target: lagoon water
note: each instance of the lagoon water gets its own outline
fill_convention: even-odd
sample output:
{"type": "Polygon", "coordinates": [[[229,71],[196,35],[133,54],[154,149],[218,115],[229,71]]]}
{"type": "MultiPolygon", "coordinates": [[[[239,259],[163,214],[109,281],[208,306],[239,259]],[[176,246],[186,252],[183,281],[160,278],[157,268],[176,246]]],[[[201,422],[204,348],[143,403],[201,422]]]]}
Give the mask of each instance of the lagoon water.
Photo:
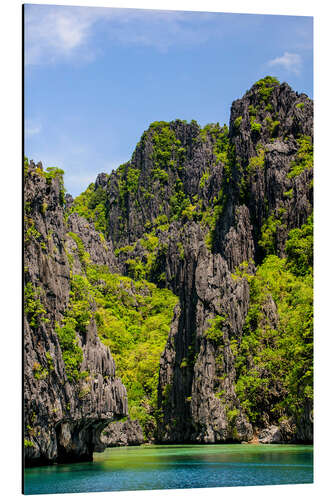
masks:
{"type": "Polygon", "coordinates": [[[221,444],[219,445],[147,445],[136,447],[109,448],[105,452],[94,454],[94,462],[39,467],[24,470],[24,489],[26,494],[67,493],[111,491],[168,489],[236,486],[313,483],[313,447],[300,445],[273,445],[221,444]]]}

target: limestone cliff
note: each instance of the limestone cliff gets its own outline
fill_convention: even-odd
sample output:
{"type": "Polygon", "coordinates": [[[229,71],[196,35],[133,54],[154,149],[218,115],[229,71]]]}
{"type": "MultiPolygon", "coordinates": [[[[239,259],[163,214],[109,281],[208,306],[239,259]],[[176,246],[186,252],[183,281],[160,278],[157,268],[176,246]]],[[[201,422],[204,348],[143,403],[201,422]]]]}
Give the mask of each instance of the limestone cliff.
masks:
{"type": "MultiPolygon", "coordinates": [[[[233,275],[244,262],[249,274],[254,274],[265,256],[271,254],[284,258],[286,241],[291,230],[301,227],[312,213],[313,193],[311,153],[313,130],[313,103],[306,95],[296,93],[286,84],[280,84],[271,77],[257,83],[240,99],[232,104],[229,130],[216,124],[201,128],[194,122],[156,122],[144,133],[130,161],[111,175],[105,188],[108,194],[108,232],[117,250],[119,265],[124,273],[131,275],[136,272],[136,264],[143,261],[146,277],[162,286],[170,287],[180,298],[180,305],[175,314],[167,344],[161,359],[159,390],[159,403],[161,410],[158,438],[163,442],[216,442],[230,440],[249,440],[260,431],[249,421],[235,392],[237,377],[235,356],[231,347],[240,344],[249,305],[249,284],[247,279],[234,279],[233,275]],[[225,317],[221,342],[210,341],[206,334],[215,317],[225,317]],[[152,262],[140,242],[151,230],[159,239],[152,262]]],[[[289,431],[282,440],[312,441],[311,403],[306,403],[297,425],[292,416],[280,415],[274,419],[268,408],[273,403],[269,400],[262,410],[263,420],[260,425],[268,429],[279,420],[289,422],[289,431]]],[[[261,312],[269,318],[277,314],[275,301],[271,298],[261,312]]],[[[270,391],[276,398],[283,397],[283,390],[275,387],[270,391]]]]}
{"type": "MultiPolygon", "coordinates": [[[[232,104],[229,127],[211,124],[202,128],[194,121],[154,122],[142,136],[130,160],[109,175],[101,174],[85,193],[73,200],[69,195],[64,198],[59,177],[55,172],[41,174],[41,167],[31,164],[27,169],[25,185],[26,206],[25,279],[34,302],[26,308],[26,374],[27,454],[30,460],[86,458],[104,446],[142,442],[142,436],[136,423],[111,423],[99,440],[100,429],[112,420],[127,414],[126,391],[115,374],[112,354],[99,340],[103,333],[94,313],[84,320],[74,314],[70,293],[76,293],[70,276],[85,276],[88,262],[106,267],[109,271],[137,280],[146,280],[177,295],[179,301],[174,310],[169,335],[161,356],[156,407],[145,404],[152,436],[160,442],[242,442],[258,438],[263,442],[312,442],[312,345],[310,321],[311,311],[311,237],[310,222],[313,209],[313,103],[306,95],[296,93],[288,86],[268,76],[254,85],[243,97],[232,104]],[[80,366],[66,366],[66,343],[62,339],[75,318],[76,336],[82,359],[80,366]],[[288,316],[288,309],[296,313],[303,308],[304,323],[288,316]]],[[[76,299],[89,302],[89,311],[97,310],[87,283],[85,295],[76,299]]],[[[128,304],[137,312],[140,305],[133,285],[128,304]]]]}
{"type": "Polygon", "coordinates": [[[24,276],[25,284],[24,353],[25,462],[27,466],[31,464],[87,460],[91,459],[95,447],[101,448],[100,432],[109,422],[127,415],[127,397],[125,388],[115,374],[115,365],[110,352],[99,340],[94,319],[89,320],[84,331],[77,330],[73,338],[63,339],[62,347],[57,330],[69,306],[71,289],[69,255],[80,268],[75,245],[68,235],[69,228],[87,236],[87,244],[94,248],[93,257],[108,265],[112,265],[112,247],[104,247],[92,228],[87,228],[87,222],[75,216],[66,223],[64,216],[64,200],[61,176],[53,172],[44,172],[41,164],[26,165],[24,182],[25,206],[24,276]],[[76,375],[71,372],[69,354],[74,347],[78,355],[76,375]]]}

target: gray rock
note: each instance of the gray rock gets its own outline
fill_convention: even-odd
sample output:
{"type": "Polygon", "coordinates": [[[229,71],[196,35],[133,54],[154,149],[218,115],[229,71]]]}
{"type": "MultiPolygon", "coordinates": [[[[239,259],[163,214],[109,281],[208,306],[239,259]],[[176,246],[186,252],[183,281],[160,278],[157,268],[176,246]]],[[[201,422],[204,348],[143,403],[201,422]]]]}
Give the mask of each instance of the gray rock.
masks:
{"type": "MultiPolygon", "coordinates": [[[[60,345],[55,329],[56,323],[60,323],[69,301],[70,283],[70,270],[65,243],[68,229],[65,223],[60,180],[55,178],[48,182],[42,172],[42,166],[31,163],[25,178],[25,235],[24,276],[26,285],[31,286],[40,304],[40,313],[44,318],[34,323],[27,307],[24,324],[24,400],[25,438],[25,465],[31,465],[58,462],[77,461],[91,459],[95,448],[102,449],[99,436],[104,427],[113,420],[128,415],[126,389],[115,375],[115,365],[109,349],[99,341],[94,320],[90,322],[85,336],[77,331],[77,339],[83,351],[82,371],[89,370],[89,376],[77,382],[68,380],[66,373],[60,345]]],[[[92,230],[86,233],[81,218],[72,217],[70,228],[79,231],[96,261],[111,266],[113,257],[110,244],[107,252],[92,230]]]]}
{"type": "Polygon", "coordinates": [[[128,420],[124,422],[113,422],[108,425],[103,431],[101,435],[101,441],[103,444],[103,446],[111,447],[122,446],[135,446],[143,444],[145,440],[144,437],[141,426],[137,420],[134,421],[128,420]]]}
{"type": "Polygon", "coordinates": [[[264,429],[262,429],[259,435],[259,442],[263,444],[271,444],[276,443],[274,444],[282,443],[282,436],[279,427],[275,425],[273,425],[268,428],[264,429]]]}
{"type": "MultiPolygon", "coordinates": [[[[68,233],[78,234],[93,263],[105,265],[113,272],[128,273],[127,258],[145,259],[145,250],[139,240],[161,215],[170,221],[168,229],[156,231],[159,241],[150,280],[167,287],[180,297],[175,309],[168,339],[160,361],[158,401],[161,416],[158,427],[159,442],[192,442],[205,443],[252,440],[258,433],[262,442],[312,442],[312,406],[305,406],[297,421],[286,415],[282,423],[276,421],[269,411],[270,401],[263,401],[263,429],[253,429],[237,396],[236,389],[237,375],[232,343],[240,341],[249,303],[249,286],[246,279],[234,275],[239,265],[246,262],[248,274],[254,274],[264,255],[260,243],[262,226],[269,216],[280,219],[274,239],[274,253],[285,258],[285,243],[289,231],[304,224],[313,209],[312,168],[292,178],[288,176],[299,147],[297,140],[300,135],[313,136],[313,102],[303,94],[297,94],[286,84],[275,86],[270,97],[270,120],[278,122],[273,135],[258,86],[254,85],[243,97],[232,104],[229,131],[233,160],[230,168],[216,156],[216,135],[209,130],[203,135],[196,123],[172,122],[169,127],[177,141],[160,179],[156,174],[153,161],[154,125],[144,133],[129,162],[110,175],[99,174],[94,189],[104,189],[107,195],[108,238],[104,242],[92,225],[74,213],[65,224],[59,180],[53,179],[49,184],[37,171],[41,166],[30,165],[25,183],[25,198],[29,206],[26,224],[31,219],[39,235],[25,243],[25,280],[42,290],[40,299],[48,321],[35,328],[25,322],[25,396],[26,440],[34,445],[26,447],[27,463],[47,462],[86,459],[106,445],[137,444],[142,438],[137,422],[109,423],[127,415],[126,390],[116,376],[112,356],[98,338],[93,319],[84,335],[77,334],[84,353],[82,369],[94,374],[90,379],[74,383],[67,381],[54,323],[61,321],[69,300],[70,257],[73,273],[85,273],[75,241],[68,233]],[[192,217],[184,215],[170,222],[173,215],[171,201],[178,183],[193,206],[197,205],[192,217]],[[218,215],[211,250],[206,245],[208,226],[197,216],[223,198],[223,208],[218,215]],[[224,318],[221,342],[216,342],[205,336],[211,320],[218,315],[224,318]],[[55,367],[45,379],[34,378],[34,363],[48,367],[47,352],[52,358],[55,367]],[[262,165],[249,169],[250,162],[262,149],[264,153],[262,165]],[[251,106],[256,109],[256,122],[261,125],[260,132],[251,130],[251,106]],[[115,257],[113,249],[129,245],[128,252],[115,257]],[[132,174],[130,188],[124,188],[130,170],[132,174]],[[242,120],[238,128],[234,122],[240,115],[242,120]],[[302,111],[295,105],[304,102],[302,111]]],[[[275,329],[279,320],[277,306],[269,295],[262,309],[262,324],[275,329]]],[[[272,384],[270,397],[280,398],[285,396],[281,387],[272,384]]],[[[68,196],[65,203],[69,205],[73,202],[68,196]]],[[[249,358],[249,369],[255,363],[249,358]]]]}

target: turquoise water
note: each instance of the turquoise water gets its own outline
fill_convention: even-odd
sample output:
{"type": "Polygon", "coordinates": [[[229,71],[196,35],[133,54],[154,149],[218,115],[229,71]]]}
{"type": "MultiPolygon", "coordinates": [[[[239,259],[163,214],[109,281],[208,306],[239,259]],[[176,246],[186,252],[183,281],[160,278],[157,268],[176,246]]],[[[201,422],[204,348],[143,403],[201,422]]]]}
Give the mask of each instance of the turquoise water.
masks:
{"type": "Polygon", "coordinates": [[[94,454],[94,462],[39,467],[25,470],[25,494],[31,494],[141,490],[192,488],[257,485],[313,483],[313,447],[300,445],[249,445],[225,444],[221,445],[154,445],[134,447],[109,448],[105,452],[94,454]]]}

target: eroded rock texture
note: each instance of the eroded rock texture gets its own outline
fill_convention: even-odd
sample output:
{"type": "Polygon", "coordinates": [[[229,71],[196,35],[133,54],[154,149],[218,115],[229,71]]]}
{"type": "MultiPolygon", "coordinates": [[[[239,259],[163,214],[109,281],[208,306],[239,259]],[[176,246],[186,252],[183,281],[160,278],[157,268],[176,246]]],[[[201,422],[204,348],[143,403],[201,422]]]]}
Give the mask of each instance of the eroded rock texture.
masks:
{"type": "Polygon", "coordinates": [[[106,427],[102,433],[101,437],[101,441],[103,444],[103,446],[111,447],[122,446],[136,446],[144,443],[145,439],[143,434],[142,429],[138,421],[128,420],[124,422],[113,422],[106,427]]]}
{"type": "MultiPolygon", "coordinates": [[[[223,129],[217,125],[201,130],[195,122],[189,124],[178,121],[169,123],[161,144],[155,134],[156,129],[162,130],[165,124],[153,124],[144,134],[130,162],[111,175],[106,188],[109,194],[109,235],[116,247],[121,247],[118,259],[122,272],[129,273],[128,258],[145,261],[145,254],[138,240],[159,220],[172,222],[161,229],[155,226],[159,242],[154,263],[148,271],[148,278],[163,286],[169,286],[180,298],[180,307],[176,310],[168,341],[161,359],[159,390],[161,414],[158,437],[161,442],[217,442],[251,440],[256,431],[245,416],[235,392],[235,362],[231,343],[240,340],[249,303],[249,287],[246,279],[234,280],[231,276],[243,262],[247,263],[247,272],[252,274],[265,255],[264,243],[260,241],[266,221],[276,221],[270,252],[285,258],[285,244],[289,231],[305,223],[312,210],[312,168],[306,168],[295,176],[290,174],[300,150],[299,137],[313,138],[313,103],[305,94],[297,94],[286,84],[272,84],[267,95],[260,85],[255,85],[240,99],[232,104],[229,130],[223,139],[223,129]],[[228,318],[223,329],[223,342],[218,345],[204,335],[216,314],[228,318]],[[222,208],[215,211],[214,229],[207,244],[207,225],[202,221],[214,204],[222,208]],[[185,198],[191,205],[181,212],[176,212],[185,198]],[[169,140],[174,142],[168,153],[165,145],[169,140]],[[130,178],[131,187],[124,190],[124,186],[130,178]]],[[[303,424],[284,434],[286,440],[312,441],[312,427],[309,408],[304,408],[303,424]]],[[[273,300],[262,309],[267,321],[274,321],[276,306],[273,300]]],[[[267,419],[267,428],[276,423],[267,419]]]]}
{"type": "MultiPolygon", "coordinates": [[[[86,237],[93,258],[112,267],[113,252],[110,246],[107,251],[91,227],[88,231],[85,220],[73,216],[67,226],[64,215],[62,188],[60,178],[46,179],[42,172],[42,165],[30,163],[25,176],[25,244],[24,273],[26,288],[26,295],[24,331],[24,396],[26,465],[93,459],[92,454],[96,446],[101,450],[100,433],[109,422],[127,415],[127,397],[125,388],[115,374],[115,366],[110,351],[100,341],[97,335],[95,321],[91,320],[84,334],[77,332],[77,342],[83,353],[81,371],[88,375],[78,380],[70,380],[66,374],[62,352],[56,332],[56,324],[60,323],[69,303],[70,285],[70,269],[68,261],[68,230],[79,231],[82,237],[86,237]]],[[[74,264],[79,265],[73,248],[74,264]]]]}
{"type": "MultiPolygon", "coordinates": [[[[229,130],[216,124],[201,129],[196,122],[154,122],[143,135],[130,160],[109,175],[99,174],[94,187],[104,193],[107,223],[104,240],[90,223],[73,212],[65,222],[60,181],[56,178],[49,180],[35,172],[38,166],[30,164],[25,185],[25,197],[28,208],[26,227],[31,227],[30,218],[38,234],[25,243],[25,276],[40,301],[44,323],[35,328],[32,316],[27,317],[25,335],[25,383],[27,427],[26,439],[34,445],[26,447],[28,462],[85,459],[104,446],[141,443],[142,439],[138,425],[130,423],[112,423],[99,440],[100,431],[109,423],[127,413],[126,390],[116,377],[112,354],[99,342],[93,318],[84,333],[77,332],[83,352],[82,370],[90,373],[89,378],[70,383],[67,377],[55,327],[68,307],[70,287],[69,257],[74,274],[84,274],[84,260],[73,236],[78,233],[93,263],[106,265],[111,271],[135,277],[139,269],[142,276],[162,287],[168,287],[179,297],[167,342],[160,361],[158,401],[159,409],[157,439],[161,442],[189,442],[206,443],[250,441],[254,438],[264,442],[312,442],[312,406],[306,404],[297,422],[287,416],[276,421],[264,407],[261,429],[253,426],[236,393],[237,369],[233,346],[241,340],[250,300],[249,280],[236,275],[245,262],[248,275],[254,275],[267,252],[285,258],[285,245],[290,230],[301,227],[312,212],[312,169],[307,166],[293,174],[302,147],[299,138],[313,139],[313,102],[306,96],[295,92],[286,84],[273,83],[267,87],[257,84],[232,105],[229,130]],[[222,335],[218,342],[206,335],[214,319],[223,318],[222,335]],[[270,223],[274,230],[267,242],[263,236],[270,223]]],[[[268,297],[261,310],[263,322],[275,328],[279,321],[277,306],[272,297],[268,297]]],[[[283,394],[278,384],[274,389],[277,400],[283,394]]],[[[74,200],[66,196],[67,207],[72,206],[74,200]]]]}
{"type": "MultiPolygon", "coordinates": [[[[262,225],[268,216],[281,214],[281,221],[275,236],[275,252],[283,257],[286,238],[290,230],[304,223],[312,210],[312,190],[311,185],[312,171],[307,170],[295,178],[287,178],[297,149],[296,134],[312,135],[312,103],[303,95],[299,96],[285,84],[273,89],[270,102],[273,108],[271,114],[280,122],[273,142],[266,123],[259,113],[255,121],[261,125],[261,132],[251,132],[249,109],[250,104],[260,109],[260,97],[255,87],[242,99],[233,103],[230,122],[230,139],[234,146],[235,160],[229,183],[222,182],[227,193],[224,211],[217,221],[212,253],[207,250],[199,230],[195,231],[193,223],[183,228],[189,238],[184,238],[184,247],[186,272],[180,273],[177,285],[180,293],[181,307],[175,316],[166,348],[161,359],[160,382],[160,404],[164,411],[159,434],[161,442],[179,442],[184,440],[210,443],[235,439],[240,441],[252,439],[254,428],[244,416],[235,393],[235,361],[230,345],[231,340],[240,338],[248,307],[249,293],[247,280],[234,281],[230,275],[243,261],[252,262],[253,266],[261,257],[258,242],[262,225]],[[208,320],[216,314],[226,316],[228,321],[224,328],[223,347],[217,347],[202,334],[208,329],[208,320]],[[258,157],[258,149],[265,151],[264,164],[249,171],[250,158],[258,157]],[[300,117],[296,105],[304,101],[303,113],[300,117]],[[234,123],[238,116],[243,117],[239,128],[235,128],[234,123]],[[237,417],[231,421],[230,416],[233,409],[238,410],[237,417]],[[284,194],[292,189],[293,195],[290,199],[284,194]],[[225,396],[221,402],[221,392],[225,396]]],[[[309,409],[304,407],[303,426],[295,432],[284,433],[285,440],[312,441],[312,430],[309,409]]],[[[276,312],[276,305],[272,302],[263,312],[268,318],[276,312]]],[[[276,441],[276,433],[266,432],[265,442],[276,441]]]]}

